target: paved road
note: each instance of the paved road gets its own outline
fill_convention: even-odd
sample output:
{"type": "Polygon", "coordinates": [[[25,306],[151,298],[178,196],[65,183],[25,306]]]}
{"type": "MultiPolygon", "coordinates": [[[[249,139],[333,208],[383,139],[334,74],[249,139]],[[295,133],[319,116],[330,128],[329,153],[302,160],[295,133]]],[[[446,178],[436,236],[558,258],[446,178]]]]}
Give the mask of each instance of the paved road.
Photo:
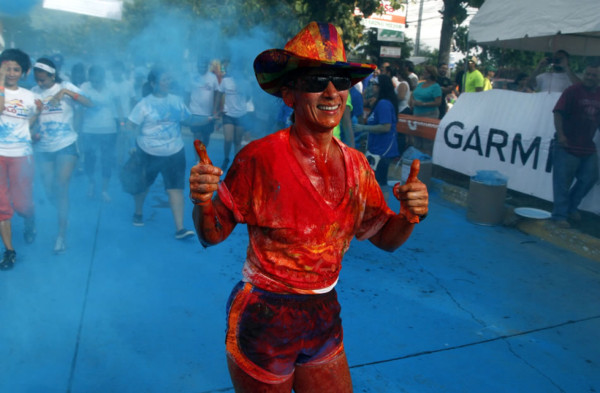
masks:
{"type": "MultiPolygon", "coordinates": [[[[465,221],[465,210],[433,193],[431,212],[403,248],[392,254],[378,250],[368,242],[354,241],[346,257],[338,288],[344,324],[346,346],[356,392],[466,393],[562,392],[575,393],[600,391],[600,265],[511,228],[479,226],[465,221]]],[[[182,392],[193,393],[233,391],[224,365],[224,307],[230,290],[238,280],[247,242],[245,228],[239,226],[225,243],[205,250],[195,240],[175,241],[172,220],[161,184],[153,186],[146,205],[146,225],[140,228],[131,226],[133,203],[114,181],[110,205],[87,199],[85,178],[76,176],[71,190],[73,203],[67,253],[57,256],[51,254],[55,232],[55,216],[42,193],[38,194],[38,238],[32,246],[22,244],[22,221],[13,219],[18,262],[13,271],[0,273],[0,393],[182,392]]],[[[219,140],[208,147],[214,162],[221,162],[219,140]]],[[[187,161],[192,161],[190,140],[187,161]]],[[[185,223],[191,227],[188,210],[185,223]]]]}

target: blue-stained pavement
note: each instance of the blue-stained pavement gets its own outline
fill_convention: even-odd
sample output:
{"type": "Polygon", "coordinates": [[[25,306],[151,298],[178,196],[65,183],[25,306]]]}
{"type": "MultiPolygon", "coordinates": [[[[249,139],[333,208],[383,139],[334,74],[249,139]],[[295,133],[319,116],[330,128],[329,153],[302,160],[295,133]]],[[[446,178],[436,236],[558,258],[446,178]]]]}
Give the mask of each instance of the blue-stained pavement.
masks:
{"type": "MultiPolygon", "coordinates": [[[[338,286],[348,356],[355,392],[465,393],[600,392],[600,264],[511,228],[479,226],[466,221],[465,209],[449,202],[432,190],[430,214],[401,249],[391,254],[374,248],[369,242],[354,241],[346,256],[338,286]]],[[[52,255],[56,226],[55,213],[37,186],[38,234],[35,244],[25,245],[22,239],[23,220],[13,218],[14,242],[19,257],[14,270],[0,273],[0,393],[142,393],[189,393],[232,392],[224,355],[225,304],[231,289],[239,279],[247,242],[245,227],[239,226],[223,244],[204,250],[197,240],[175,241],[173,221],[160,179],[152,188],[145,205],[145,227],[132,227],[133,202],[113,178],[111,204],[87,199],[87,180],[81,174],[72,179],[72,207],[66,254],[52,255]]],[[[222,162],[222,140],[216,139],[208,147],[214,163],[222,162]]],[[[191,203],[186,204],[186,226],[191,228],[191,203]]],[[[191,139],[186,139],[189,164],[193,161],[191,139]]]]}

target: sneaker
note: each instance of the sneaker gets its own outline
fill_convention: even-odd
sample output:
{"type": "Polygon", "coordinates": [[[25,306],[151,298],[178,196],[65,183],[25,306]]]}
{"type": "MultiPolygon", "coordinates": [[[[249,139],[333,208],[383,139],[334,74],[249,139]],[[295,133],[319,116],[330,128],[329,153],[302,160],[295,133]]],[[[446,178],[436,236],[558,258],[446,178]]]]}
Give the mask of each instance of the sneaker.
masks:
{"type": "Polygon", "coordinates": [[[2,260],[0,262],[0,270],[8,270],[12,269],[16,261],[16,252],[13,250],[6,250],[4,253],[2,260]]]}
{"type": "Polygon", "coordinates": [[[179,240],[185,239],[191,237],[192,237],[196,234],[193,231],[182,228],[182,229],[176,232],[175,234],[175,238],[179,240]]]}
{"type": "Polygon", "coordinates": [[[132,223],[134,226],[138,226],[139,227],[144,226],[144,223],[142,214],[134,214],[133,216],[132,223]]]}
{"type": "Polygon", "coordinates": [[[24,237],[24,239],[27,244],[31,244],[35,241],[36,235],[37,234],[35,229],[31,230],[25,230],[23,235],[24,237]]]}
{"type": "Polygon", "coordinates": [[[65,252],[66,250],[66,245],[63,237],[62,236],[58,236],[56,240],[54,248],[54,252],[55,254],[59,254],[65,252]]]}

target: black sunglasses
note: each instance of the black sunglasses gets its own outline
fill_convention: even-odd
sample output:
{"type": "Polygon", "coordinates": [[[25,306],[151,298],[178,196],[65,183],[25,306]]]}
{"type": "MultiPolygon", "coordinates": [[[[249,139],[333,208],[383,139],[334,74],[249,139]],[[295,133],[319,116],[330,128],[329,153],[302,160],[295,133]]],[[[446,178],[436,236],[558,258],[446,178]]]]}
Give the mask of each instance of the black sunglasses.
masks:
{"type": "Polygon", "coordinates": [[[347,90],[351,87],[351,79],[346,76],[336,76],[314,75],[306,75],[304,76],[300,76],[292,86],[294,88],[301,91],[313,93],[324,91],[331,81],[338,91],[347,90]]]}

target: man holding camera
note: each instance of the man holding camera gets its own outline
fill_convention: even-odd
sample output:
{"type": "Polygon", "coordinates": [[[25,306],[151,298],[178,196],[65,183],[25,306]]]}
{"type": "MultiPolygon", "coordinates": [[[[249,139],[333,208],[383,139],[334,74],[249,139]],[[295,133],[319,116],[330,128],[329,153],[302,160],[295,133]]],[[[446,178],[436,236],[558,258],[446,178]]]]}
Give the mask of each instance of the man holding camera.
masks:
{"type": "Polygon", "coordinates": [[[557,50],[552,57],[544,57],[533,72],[530,81],[530,87],[537,92],[555,92],[562,93],[565,89],[573,84],[580,82],[580,80],[572,71],[569,65],[569,54],[564,50],[557,50]],[[545,72],[541,72],[546,69],[550,66],[549,70],[545,72]]]}

